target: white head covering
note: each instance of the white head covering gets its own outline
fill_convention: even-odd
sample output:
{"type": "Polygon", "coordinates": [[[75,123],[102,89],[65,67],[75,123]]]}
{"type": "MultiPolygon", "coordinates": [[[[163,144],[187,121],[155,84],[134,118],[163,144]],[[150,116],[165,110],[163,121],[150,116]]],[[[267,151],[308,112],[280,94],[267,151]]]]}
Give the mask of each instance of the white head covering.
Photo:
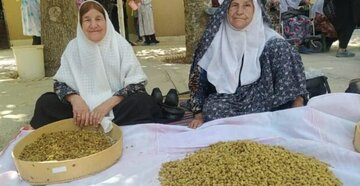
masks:
{"type": "Polygon", "coordinates": [[[207,75],[208,81],[214,85],[218,93],[225,93],[230,94],[235,93],[240,81],[240,85],[245,85],[253,83],[260,77],[261,69],[259,59],[265,45],[266,41],[273,37],[282,37],[263,23],[262,11],[257,1],[254,0],[254,14],[250,24],[245,28],[239,31],[234,29],[227,20],[227,16],[223,21],[210,46],[199,62],[200,67],[207,71],[207,75]],[[243,55],[244,57],[243,63],[242,60],[243,55]]]}
{"type": "Polygon", "coordinates": [[[320,14],[324,15],[323,10],[324,0],[316,0],[313,6],[311,7],[309,17],[311,18],[315,18],[316,14],[316,13],[320,13],[320,14]]]}
{"type": "Polygon", "coordinates": [[[288,9],[289,7],[294,9],[298,9],[299,5],[302,0],[281,0],[280,3],[280,13],[282,13],[288,11],[288,9]]]}
{"type": "MultiPolygon", "coordinates": [[[[148,80],[142,69],[136,57],[132,48],[126,40],[116,32],[105,9],[103,8],[105,13],[106,25],[106,33],[103,39],[97,43],[92,42],[87,38],[82,29],[80,23],[80,16],[78,20],[77,31],[77,37],[71,41],[66,48],[61,58],[61,66],[53,78],[57,80],[65,83],[73,89],[80,92],[80,96],[86,101],[91,111],[106,100],[113,96],[114,93],[130,84],[135,84],[148,80]]],[[[112,126],[113,113],[112,111],[100,122],[105,132],[110,131],[112,126]]],[[[83,2],[80,8],[86,3],[93,2],[100,4],[92,0],[83,2]]]]}

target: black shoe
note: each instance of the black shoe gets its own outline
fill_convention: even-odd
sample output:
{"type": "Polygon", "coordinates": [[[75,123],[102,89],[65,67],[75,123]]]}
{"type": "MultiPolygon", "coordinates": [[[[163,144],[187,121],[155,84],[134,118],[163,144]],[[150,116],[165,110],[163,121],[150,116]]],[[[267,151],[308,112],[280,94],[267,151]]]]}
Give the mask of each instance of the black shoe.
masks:
{"type": "Polygon", "coordinates": [[[33,36],[33,40],[32,45],[41,45],[41,37],[37,36],[33,36]]]}
{"type": "Polygon", "coordinates": [[[182,119],[185,113],[185,110],[183,108],[179,107],[171,107],[165,105],[165,104],[160,108],[162,108],[162,112],[165,119],[169,122],[177,121],[182,119]]]}
{"type": "Polygon", "coordinates": [[[146,36],[145,34],[144,38],[145,36],[145,40],[143,45],[147,46],[151,44],[151,36],[146,36]]]}
{"type": "Polygon", "coordinates": [[[170,89],[166,96],[164,103],[164,105],[171,107],[177,107],[179,103],[179,98],[177,92],[177,90],[175,89],[170,89]]]}
{"type": "Polygon", "coordinates": [[[148,46],[151,45],[151,42],[149,42],[145,41],[143,44],[144,46],[148,46]]]}
{"type": "Polygon", "coordinates": [[[157,40],[155,34],[149,36],[150,38],[151,43],[158,44],[156,43],[160,43],[161,42],[157,40]]]}
{"type": "Polygon", "coordinates": [[[161,90],[158,88],[154,88],[152,91],[151,95],[157,104],[161,105],[163,101],[163,98],[161,90]]]}

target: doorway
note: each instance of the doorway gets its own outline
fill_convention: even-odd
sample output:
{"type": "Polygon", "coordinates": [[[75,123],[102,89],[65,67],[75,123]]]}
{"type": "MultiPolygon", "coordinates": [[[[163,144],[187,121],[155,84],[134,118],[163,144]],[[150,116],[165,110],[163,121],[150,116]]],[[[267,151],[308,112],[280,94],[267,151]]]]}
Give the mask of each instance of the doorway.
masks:
{"type": "Polygon", "coordinates": [[[0,0],[0,49],[8,49],[10,48],[10,44],[9,39],[8,32],[6,24],[5,19],[3,8],[3,4],[2,0],[0,0]]]}

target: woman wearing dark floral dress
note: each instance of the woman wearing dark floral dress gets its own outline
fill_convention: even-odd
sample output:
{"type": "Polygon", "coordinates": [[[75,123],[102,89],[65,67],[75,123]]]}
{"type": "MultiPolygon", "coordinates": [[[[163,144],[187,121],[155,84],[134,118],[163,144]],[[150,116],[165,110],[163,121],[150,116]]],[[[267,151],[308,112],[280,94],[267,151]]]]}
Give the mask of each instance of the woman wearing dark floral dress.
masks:
{"type": "Polygon", "coordinates": [[[288,17],[283,15],[288,12],[291,11],[296,12],[300,9],[300,5],[308,5],[310,4],[309,0],[281,0],[280,3],[280,8],[281,18],[283,22],[283,33],[285,38],[291,40],[291,43],[302,53],[309,53],[312,51],[306,46],[305,39],[306,38],[312,35],[312,24],[311,20],[308,15],[302,15],[302,14],[290,16],[288,17]]]}
{"type": "Polygon", "coordinates": [[[304,101],[303,97],[307,95],[305,80],[304,68],[300,56],[289,43],[267,25],[268,19],[264,19],[260,5],[256,0],[225,0],[212,17],[195,52],[193,63],[190,72],[190,80],[189,84],[190,92],[190,102],[191,108],[194,114],[194,119],[189,123],[189,127],[195,128],[210,120],[252,113],[271,111],[283,108],[302,106],[304,101]]]}

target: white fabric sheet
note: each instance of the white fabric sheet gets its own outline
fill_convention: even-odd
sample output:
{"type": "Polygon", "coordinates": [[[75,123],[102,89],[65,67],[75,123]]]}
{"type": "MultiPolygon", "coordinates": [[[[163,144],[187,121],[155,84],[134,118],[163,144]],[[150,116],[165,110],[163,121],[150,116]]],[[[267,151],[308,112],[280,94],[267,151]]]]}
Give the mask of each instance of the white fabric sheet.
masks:
{"type": "MultiPolygon", "coordinates": [[[[157,178],[162,163],[168,161],[184,157],[186,153],[189,153],[213,143],[220,141],[247,139],[253,140],[265,144],[280,145],[292,151],[300,152],[317,158],[331,165],[331,169],[344,185],[353,186],[360,186],[360,154],[355,152],[352,141],[354,136],[354,127],[360,119],[360,95],[354,94],[337,93],[313,98],[306,107],[297,108],[274,112],[259,113],[217,120],[206,123],[198,129],[192,129],[182,126],[155,124],[147,124],[121,127],[124,135],[124,143],[122,159],[111,167],[97,174],[79,180],[56,185],[126,185],[147,185],[159,185],[157,178]]],[[[29,185],[19,178],[14,164],[11,157],[11,152],[15,144],[31,131],[21,131],[17,138],[0,154],[0,184],[5,185],[29,185]]]]}

